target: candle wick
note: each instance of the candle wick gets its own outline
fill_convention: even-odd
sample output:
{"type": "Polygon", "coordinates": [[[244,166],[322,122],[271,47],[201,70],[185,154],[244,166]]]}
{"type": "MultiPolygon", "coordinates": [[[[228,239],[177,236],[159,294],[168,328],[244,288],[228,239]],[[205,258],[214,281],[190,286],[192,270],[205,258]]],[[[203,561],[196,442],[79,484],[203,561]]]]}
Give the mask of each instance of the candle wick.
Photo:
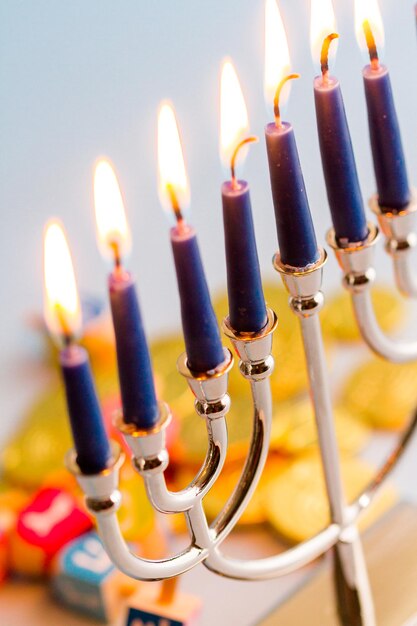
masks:
{"type": "Polygon", "coordinates": [[[258,142],[258,137],[254,136],[250,136],[241,141],[236,147],[232,155],[231,160],[230,166],[231,170],[231,182],[233,190],[238,190],[240,186],[236,178],[235,169],[236,171],[236,162],[238,154],[242,147],[250,143],[258,142]]]}
{"type": "Polygon", "coordinates": [[[336,33],[331,33],[324,39],[321,51],[321,56],[320,60],[323,84],[326,86],[329,84],[329,52],[332,41],[339,38],[339,35],[336,33]]]}
{"type": "Polygon", "coordinates": [[[170,198],[171,204],[177,223],[177,228],[179,233],[183,234],[186,229],[186,224],[176,193],[174,187],[170,182],[166,186],[167,192],[170,198]]]}
{"type": "Polygon", "coordinates": [[[75,338],[69,326],[65,315],[65,311],[63,307],[57,302],[55,306],[56,311],[56,315],[61,328],[62,336],[62,341],[65,348],[69,348],[73,343],[75,338]]]}
{"type": "Polygon", "coordinates": [[[122,264],[120,251],[120,247],[118,241],[114,240],[110,240],[109,245],[113,253],[114,267],[116,272],[120,272],[122,268],[122,264]]]}
{"type": "Polygon", "coordinates": [[[370,61],[371,66],[373,70],[378,70],[380,66],[379,60],[379,56],[378,52],[375,38],[373,33],[371,27],[369,20],[365,20],[363,23],[363,28],[368,49],[370,61]]]}
{"type": "Polygon", "coordinates": [[[278,129],[281,129],[283,125],[281,120],[280,103],[280,99],[282,90],[285,85],[289,80],[301,78],[299,74],[289,74],[280,81],[276,90],[274,100],[274,108],[275,124],[278,129]]]}

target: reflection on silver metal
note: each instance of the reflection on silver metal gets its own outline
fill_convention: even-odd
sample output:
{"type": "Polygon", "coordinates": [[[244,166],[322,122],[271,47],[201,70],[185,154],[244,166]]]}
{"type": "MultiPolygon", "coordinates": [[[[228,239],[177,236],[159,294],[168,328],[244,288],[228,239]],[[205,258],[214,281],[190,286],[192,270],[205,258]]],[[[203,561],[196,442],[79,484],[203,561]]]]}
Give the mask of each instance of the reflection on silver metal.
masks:
{"type": "Polygon", "coordinates": [[[281,275],[284,284],[291,296],[295,299],[309,299],[313,298],[320,292],[323,274],[323,268],[327,261],[327,253],[324,249],[320,249],[320,259],[314,264],[310,265],[305,268],[295,268],[282,264],[279,252],[276,253],[273,258],[273,266],[281,275]]]}
{"type": "Polygon", "coordinates": [[[399,212],[391,211],[382,212],[378,204],[377,196],[373,196],[370,201],[370,207],[377,217],[381,230],[385,237],[386,243],[386,249],[388,253],[392,258],[396,283],[399,290],[402,294],[408,297],[417,297],[417,280],[415,272],[412,267],[412,253],[417,244],[417,193],[414,189],[412,197],[409,205],[404,209],[399,212]]]}
{"type": "MultiPolygon", "coordinates": [[[[178,371],[185,377],[194,395],[196,414],[205,421],[208,442],[206,457],[199,471],[188,487],[178,492],[169,491],[164,477],[170,460],[166,446],[166,431],[172,416],[166,404],[160,403],[160,418],[155,428],[144,431],[124,422],[120,413],[115,421],[132,452],[132,464],[143,478],[149,500],[155,509],[167,514],[184,513],[190,535],[189,547],[173,557],[156,561],[147,560],[131,553],[121,533],[116,513],[121,501],[118,484],[123,455],[115,443],[112,466],[98,475],[86,476],[79,471],[74,451],[67,456],[67,465],[76,477],[85,494],[88,508],[96,518],[98,528],[110,558],[128,576],[142,580],[166,579],[188,571],[200,563],[219,574],[237,579],[258,580],[279,577],[297,570],[333,548],[335,552],[335,574],[340,620],[343,625],[375,626],[375,616],[360,539],[356,524],[362,512],[372,501],[378,489],[400,459],[417,426],[417,413],[396,447],[370,484],[352,504],[347,504],[342,485],[334,422],[319,317],[324,299],[321,291],[323,270],[328,255],[321,249],[319,262],[305,268],[295,268],[282,265],[279,254],[274,256],[274,265],[289,292],[291,309],[299,320],[304,347],[332,522],[316,536],[281,554],[254,560],[232,558],[222,551],[222,543],[238,522],[257,486],[268,454],[272,416],[272,403],[269,380],[274,368],[272,354],[272,336],[278,323],[275,313],[268,309],[267,325],[258,333],[238,333],[231,327],[228,317],[223,321],[223,329],[239,359],[240,372],[250,385],[253,405],[253,430],[244,468],[232,494],[215,520],[209,525],[204,511],[203,500],[223,469],[227,448],[226,418],[230,407],[230,399],[227,393],[229,372],[233,365],[232,353],[224,348],[225,359],[216,370],[201,374],[189,371],[185,353],[178,358],[178,371]]],[[[343,284],[351,294],[359,327],[364,338],[375,351],[392,361],[403,362],[417,357],[417,344],[401,343],[384,336],[375,319],[370,298],[370,288],[374,279],[373,255],[379,229],[370,223],[368,240],[351,247],[339,247],[331,230],[326,239],[334,251],[343,272],[343,284]]],[[[415,241],[414,222],[417,207],[414,203],[399,215],[378,213],[381,229],[389,242],[388,249],[393,258],[399,286],[410,294],[417,293],[417,285],[410,269],[408,252],[415,241]]]]}
{"type": "MultiPolygon", "coordinates": [[[[417,341],[412,342],[398,340],[388,337],[381,329],[376,318],[371,297],[371,288],[375,278],[374,259],[375,245],[378,240],[378,228],[370,222],[368,239],[357,246],[345,248],[338,245],[332,228],[326,237],[329,244],[333,249],[343,273],[343,285],[350,293],[357,323],[362,336],[370,348],[381,357],[396,363],[406,363],[417,359],[417,341]]],[[[397,217],[402,217],[399,213],[397,217]]]]}
{"type": "Polygon", "coordinates": [[[185,352],[178,358],[177,367],[180,374],[186,378],[191,390],[197,399],[202,403],[214,401],[223,397],[227,391],[227,383],[228,379],[227,375],[233,365],[233,357],[229,349],[224,348],[225,360],[216,369],[208,373],[196,374],[189,369],[187,363],[187,356],[185,352]]]}

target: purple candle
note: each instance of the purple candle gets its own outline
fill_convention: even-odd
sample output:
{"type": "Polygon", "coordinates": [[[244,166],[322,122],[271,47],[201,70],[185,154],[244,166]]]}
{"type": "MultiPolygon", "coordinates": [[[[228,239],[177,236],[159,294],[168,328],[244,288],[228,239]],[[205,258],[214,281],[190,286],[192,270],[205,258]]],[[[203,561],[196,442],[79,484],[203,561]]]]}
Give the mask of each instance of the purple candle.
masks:
{"type": "Polygon", "coordinates": [[[196,234],[193,228],[183,223],[179,223],[177,227],[171,228],[171,242],[174,259],[181,306],[182,325],[187,356],[188,365],[191,370],[198,373],[212,371],[225,360],[216,318],[212,306],[199,250],[196,234]]]}
{"type": "Polygon", "coordinates": [[[267,324],[267,315],[262,286],[253,222],[249,186],[246,181],[236,179],[235,170],[238,156],[242,157],[246,144],[257,141],[257,137],[246,137],[249,125],[245,101],[235,69],[230,61],[225,61],[221,72],[220,125],[221,157],[226,167],[231,169],[231,180],[222,184],[223,217],[227,272],[227,282],[229,306],[229,319],[231,327],[238,332],[258,332],[267,324]]]}
{"type": "Polygon", "coordinates": [[[108,281],[112,317],[115,335],[119,378],[124,422],[133,424],[140,429],[148,429],[153,427],[159,419],[158,405],[155,390],[151,362],[133,278],[130,273],[124,270],[121,264],[121,256],[127,253],[130,243],[130,235],[119,185],[113,169],[108,161],[100,160],[95,168],[94,183],[95,209],[100,244],[104,253],[110,255],[114,263],[114,269],[108,281]]]}
{"type": "Polygon", "coordinates": [[[163,104],[160,109],[158,119],[158,152],[161,201],[170,216],[175,216],[175,225],[171,230],[171,240],[180,297],[182,322],[188,365],[193,372],[201,373],[214,371],[225,359],[217,323],[211,302],[195,232],[193,228],[186,223],[183,212],[189,201],[189,189],[178,129],[173,108],[168,104],[163,104]]]}
{"type": "Polygon", "coordinates": [[[278,87],[275,97],[275,122],[267,125],[265,132],[272,192],[281,260],[283,264],[298,268],[304,268],[318,261],[320,254],[317,244],[302,172],[297,149],[293,127],[288,123],[281,121],[279,105],[279,98],[282,87],[290,78],[298,78],[298,75],[291,75],[283,79],[278,87]]]}
{"type": "Polygon", "coordinates": [[[60,353],[60,361],[65,387],[69,417],[77,456],[77,461],[82,474],[98,474],[106,468],[111,460],[111,452],[100,409],[91,373],[87,352],[75,343],[75,338],[81,327],[81,314],[71,258],[66,238],[61,226],[56,222],[50,222],[45,231],[44,255],[45,289],[45,319],[49,330],[63,347],[60,353]]]}
{"type": "Polygon", "coordinates": [[[364,241],[368,234],[368,230],[362,197],[342,95],[339,81],[335,77],[329,76],[328,67],[328,54],[330,42],[339,35],[332,34],[325,39],[322,50],[321,65],[323,74],[314,80],[314,90],[317,124],[323,170],[326,184],[327,194],[337,241],[342,245],[364,241]]]}
{"type": "Polygon", "coordinates": [[[109,292],[113,324],[115,333],[118,368],[124,422],[134,424],[141,429],[150,429],[158,422],[159,414],[149,351],[144,331],[134,282],[130,273],[119,269],[109,276],[109,292]]]}
{"type": "Polygon", "coordinates": [[[394,102],[389,73],[387,68],[380,64],[376,42],[369,21],[365,20],[363,25],[371,62],[363,69],[363,75],[368,116],[369,130],[378,195],[378,202],[383,212],[388,212],[401,210],[409,204],[411,196],[402,143],[400,130],[394,102]]]}
{"type": "Polygon", "coordinates": [[[93,380],[87,352],[78,345],[70,345],[61,351],[59,360],[61,367],[65,388],[67,404],[73,438],[77,455],[77,462],[82,474],[97,474],[106,468],[111,458],[110,446],[104,426],[100,407],[93,380]]]}
{"type": "Polygon", "coordinates": [[[230,325],[236,332],[258,332],[266,325],[267,317],[260,272],[252,215],[249,186],[247,182],[238,180],[236,189],[231,181],[223,183],[222,188],[223,219],[227,269],[227,279],[230,325]]]}

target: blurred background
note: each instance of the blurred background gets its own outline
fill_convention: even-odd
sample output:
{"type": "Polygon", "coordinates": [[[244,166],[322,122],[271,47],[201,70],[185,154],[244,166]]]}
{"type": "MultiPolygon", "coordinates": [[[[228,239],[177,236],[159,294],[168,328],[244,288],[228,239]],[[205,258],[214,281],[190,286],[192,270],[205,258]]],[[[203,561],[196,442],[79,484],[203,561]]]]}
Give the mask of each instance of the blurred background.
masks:
{"type": "MultiPolygon", "coordinates": [[[[192,193],[192,219],[197,229],[210,285],[213,290],[226,284],[219,188],[224,176],[218,155],[219,73],[221,60],[229,54],[234,60],[248,106],[252,132],[262,137],[259,145],[252,147],[242,173],[250,181],[261,265],[265,274],[271,273],[271,257],[277,245],[262,128],[271,117],[263,99],[263,2],[259,0],[232,0],[208,3],[185,0],[149,2],[98,0],[62,2],[51,0],[0,2],[0,162],[1,248],[0,403],[1,410],[0,437],[12,429],[32,385],[22,364],[31,355],[31,336],[24,327],[28,313],[42,310],[42,229],[49,216],[59,216],[65,223],[73,252],[80,291],[105,298],[105,268],[96,244],[92,202],[92,166],[99,154],[112,158],[118,173],[135,242],[129,265],[137,277],[146,327],[150,335],[179,325],[179,307],[168,235],[168,223],[157,198],[156,118],[159,100],[169,97],[175,105],[182,134],[192,193]]],[[[280,7],[287,29],[293,68],[303,76],[294,86],[284,115],[295,124],[300,154],[318,237],[322,244],[330,222],[320,162],[315,124],[312,82],[316,69],[309,50],[309,0],[280,0],[280,7]]],[[[417,53],[413,0],[380,0],[386,31],[386,45],[381,57],[390,66],[411,181],[417,164],[416,136],[417,132],[417,53]]],[[[352,0],[334,0],[341,39],[334,71],[341,80],[365,199],[374,191],[361,72],[364,60],[355,39],[352,0]]],[[[326,270],[326,284],[337,283],[339,277],[332,259],[326,270]]],[[[379,254],[386,278],[391,279],[383,253],[379,254]]]]}

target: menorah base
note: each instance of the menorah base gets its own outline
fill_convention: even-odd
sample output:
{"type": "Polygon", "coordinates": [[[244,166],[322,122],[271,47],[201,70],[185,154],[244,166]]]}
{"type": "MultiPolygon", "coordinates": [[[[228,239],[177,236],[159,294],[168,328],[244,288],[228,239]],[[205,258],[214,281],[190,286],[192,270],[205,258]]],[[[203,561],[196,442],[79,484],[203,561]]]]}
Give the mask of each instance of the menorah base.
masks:
{"type": "MultiPolygon", "coordinates": [[[[401,504],[390,512],[364,535],[364,547],[375,604],[377,622],[378,626],[404,626],[410,617],[417,613],[417,507],[401,504]]],[[[293,626],[297,625],[320,626],[338,626],[339,622],[338,618],[330,563],[328,559],[320,568],[319,573],[309,580],[306,585],[283,605],[259,622],[259,626],[293,626]]]]}

